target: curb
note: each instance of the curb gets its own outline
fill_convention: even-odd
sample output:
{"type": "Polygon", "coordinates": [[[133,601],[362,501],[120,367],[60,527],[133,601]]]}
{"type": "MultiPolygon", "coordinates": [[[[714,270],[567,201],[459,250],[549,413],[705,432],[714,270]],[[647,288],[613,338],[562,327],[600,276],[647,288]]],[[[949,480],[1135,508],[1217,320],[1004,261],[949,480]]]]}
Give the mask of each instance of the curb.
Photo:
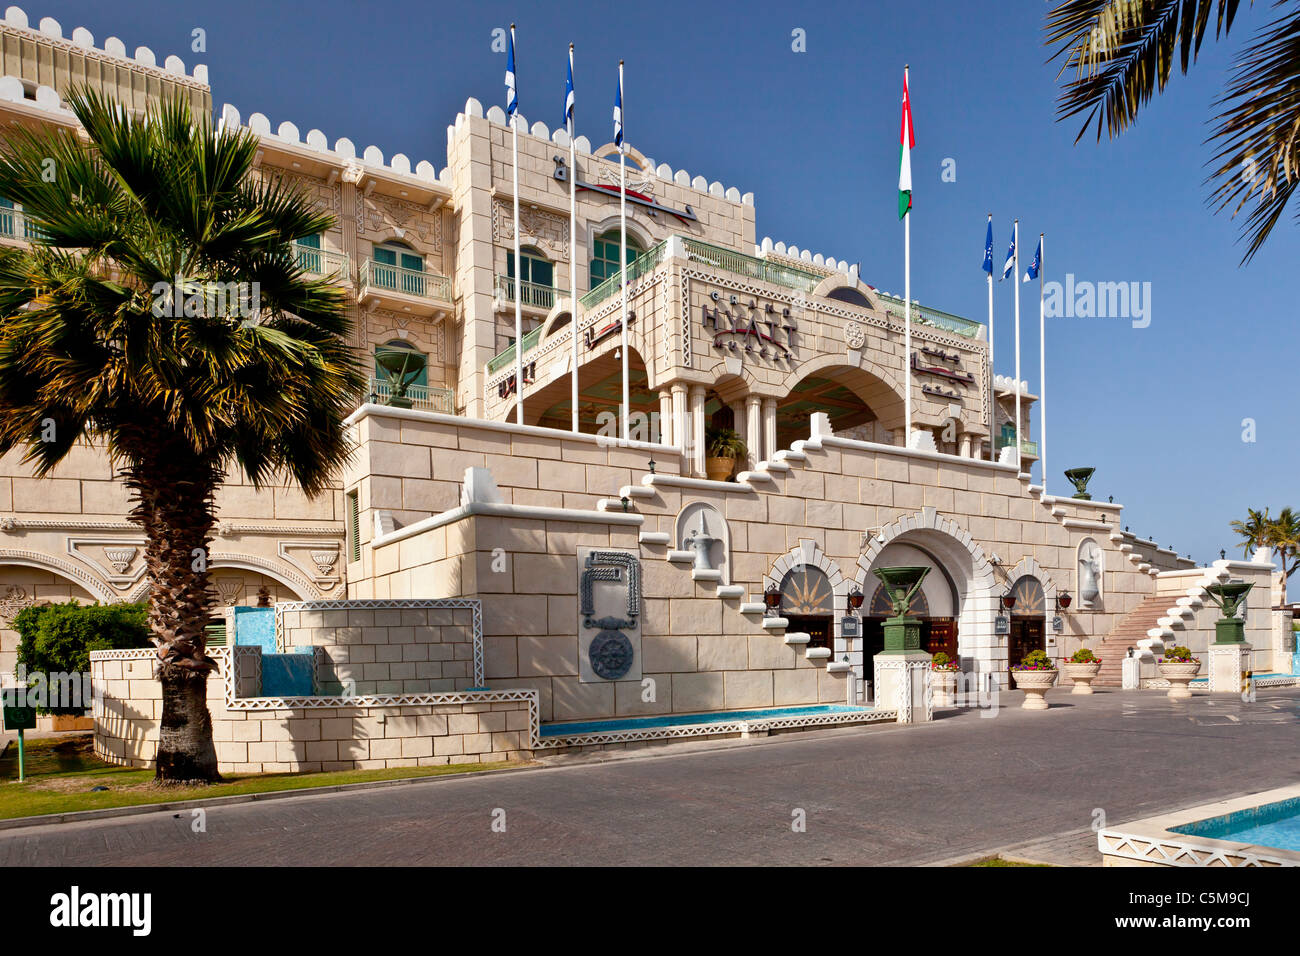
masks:
{"type": "Polygon", "coordinates": [[[334,793],[343,793],[502,774],[508,774],[543,769],[535,760],[514,767],[362,782],[351,784],[339,784],[256,793],[142,804],[130,806],[0,819],[0,832],[42,826],[86,822],[168,811],[237,805],[247,803],[334,793]]]}

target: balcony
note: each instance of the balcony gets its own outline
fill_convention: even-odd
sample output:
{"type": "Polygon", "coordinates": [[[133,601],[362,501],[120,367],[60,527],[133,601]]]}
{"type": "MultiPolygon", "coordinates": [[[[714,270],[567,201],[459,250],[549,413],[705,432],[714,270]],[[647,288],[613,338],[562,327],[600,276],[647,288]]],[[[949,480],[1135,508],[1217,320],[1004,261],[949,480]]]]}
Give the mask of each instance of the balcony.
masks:
{"type": "Polygon", "coordinates": [[[21,209],[6,206],[0,208],[0,239],[5,239],[23,242],[42,237],[40,230],[27,221],[21,209]]]}
{"type": "Polygon", "coordinates": [[[351,282],[350,258],[344,254],[292,242],[291,247],[298,267],[307,273],[322,277],[337,277],[340,281],[351,282]]]}
{"type": "Polygon", "coordinates": [[[365,259],[361,264],[358,279],[358,297],[369,306],[379,306],[401,312],[440,317],[452,308],[451,280],[447,277],[365,259]]]}
{"type": "MultiPolygon", "coordinates": [[[[1021,453],[1026,456],[1038,458],[1038,442],[1034,441],[1022,439],[1021,444],[1021,453]]],[[[995,450],[999,452],[1005,447],[1014,447],[1015,442],[1014,437],[1007,439],[1000,437],[996,441],[996,446],[995,450]]]]}
{"type": "MultiPolygon", "coordinates": [[[[553,287],[525,281],[521,285],[519,293],[522,311],[545,314],[551,310],[555,303],[555,291],[553,287]]],[[[499,274],[495,276],[494,295],[494,309],[499,312],[513,312],[515,297],[515,278],[499,274]]]]}
{"type": "MultiPolygon", "coordinates": [[[[487,370],[489,374],[493,374],[503,368],[514,363],[515,347],[513,343],[487,363],[487,370]]],[[[539,326],[523,336],[523,353],[527,354],[537,343],[541,337],[542,327],[539,326]]]]}
{"type": "MultiPolygon", "coordinates": [[[[455,414],[454,392],[450,389],[438,387],[413,385],[408,386],[405,397],[413,409],[450,414],[455,414]]],[[[389,405],[393,399],[391,383],[385,381],[379,381],[373,377],[369,379],[367,400],[374,404],[389,405]]]]}

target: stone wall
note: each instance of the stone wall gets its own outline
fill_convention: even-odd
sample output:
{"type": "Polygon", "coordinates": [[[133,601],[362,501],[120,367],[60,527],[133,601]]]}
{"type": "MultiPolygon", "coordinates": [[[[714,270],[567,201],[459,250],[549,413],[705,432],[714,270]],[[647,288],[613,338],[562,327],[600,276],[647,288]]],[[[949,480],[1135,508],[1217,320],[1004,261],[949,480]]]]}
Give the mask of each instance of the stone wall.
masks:
{"type": "MultiPolygon", "coordinates": [[[[273,699],[238,698],[225,678],[231,665],[230,649],[220,648],[211,651],[221,672],[208,680],[208,703],[221,773],[278,773],[404,767],[528,760],[536,733],[536,697],[526,692],[512,694],[474,693],[415,695],[402,704],[380,697],[294,699],[294,707],[273,699]]],[[[149,768],[156,756],[162,703],[160,683],[152,676],[153,651],[94,651],[90,657],[94,688],[95,754],[110,763],[149,768]]]]}
{"type": "Polygon", "coordinates": [[[1060,658],[1103,636],[1154,588],[1154,569],[1124,543],[1120,504],[1041,496],[1013,466],[816,435],[727,484],[680,477],[675,459],[657,458],[653,476],[639,450],[581,444],[563,433],[371,408],[355,416],[361,450],[344,483],[396,501],[413,470],[443,484],[443,513],[402,512],[406,525],[375,539],[363,520],[362,567],[349,577],[356,596],[417,597],[482,596],[487,680],[491,687],[531,687],[540,692],[543,720],[663,713],[852,700],[852,678],[838,667],[846,656],[860,679],[864,663],[861,647],[836,633],[832,660],[810,658],[797,634],[762,618],[762,590],[799,562],[823,569],[834,588],[835,616],[845,614],[847,594],[855,584],[869,597],[878,581],[869,573],[876,555],[892,542],[923,548],[945,567],[957,592],[959,653],[965,669],[1005,673],[1008,641],[993,628],[997,599],[1018,578],[1031,574],[1042,584],[1049,627],[1057,592],[1078,593],[1078,550],[1087,539],[1103,553],[1102,594],[1093,608],[1071,608],[1049,652],[1060,658]],[[642,647],[644,676],[654,681],[650,700],[641,681],[584,682],[579,679],[576,596],[578,548],[585,546],[630,550],[641,557],[644,609],[642,647]],[[676,524],[683,507],[709,504],[727,523],[729,581],[695,575],[676,524]],[[462,509],[456,496],[466,467],[489,468],[497,481],[500,504],[462,509]]]}

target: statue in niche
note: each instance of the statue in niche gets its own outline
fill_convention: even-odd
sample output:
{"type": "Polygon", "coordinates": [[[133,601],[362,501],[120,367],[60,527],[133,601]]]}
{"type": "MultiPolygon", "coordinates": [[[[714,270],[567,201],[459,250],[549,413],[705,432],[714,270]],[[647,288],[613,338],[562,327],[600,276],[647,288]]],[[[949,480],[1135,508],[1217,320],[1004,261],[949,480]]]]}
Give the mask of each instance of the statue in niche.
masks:
{"type": "Polygon", "coordinates": [[[700,527],[691,531],[683,542],[684,546],[695,551],[694,570],[713,570],[711,558],[711,548],[717,539],[708,533],[706,521],[707,509],[700,509],[700,527]]]}
{"type": "Polygon", "coordinates": [[[1078,574],[1080,600],[1087,606],[1094,606],[1101,595],[1101,581],[1102,557],[1099,546],[1089,538],[1080,548],[1078,574]]]}

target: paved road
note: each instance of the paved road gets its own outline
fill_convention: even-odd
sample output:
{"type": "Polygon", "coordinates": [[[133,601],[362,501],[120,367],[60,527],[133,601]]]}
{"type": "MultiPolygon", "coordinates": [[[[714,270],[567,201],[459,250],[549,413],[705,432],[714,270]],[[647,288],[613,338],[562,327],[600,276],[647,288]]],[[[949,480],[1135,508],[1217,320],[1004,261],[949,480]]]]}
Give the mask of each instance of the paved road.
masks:
{"type": "MultiPolygon", "coordinates": [[[[1040,857],[1062,862],[1097,862],[1090,828],[1094,808],[1103,808],[1111,825],[1165,810],[1296,782],[1300,777],[1300,690],[1263,691],[1255,704],[1203,697],[1179,705],[1156,693],[1106,692],[1085,698],[1053,693],[1048,713],[1006,709],[990,720],[973,711],[946,711],[933,724],[845,729],[743,742],[677,745],[596,763],[589,758],[531,771],[426,782],[384,789],[209,808],[206,834],[192,833],[190,814],[157,813],[93,823],[48,826],[0,833],[0,866],[43,865],[367,864],[372,865],[503,864],[924,864],[1033,841],[1040,857]],[[806,832],[792,831],[795,810],[806,812],[806,832]],[[505,832],[492,832],[496,809],[504,810],[505,832]]],[[[1018,709],[1020,694],[1003,700],[1018,709]]]]}

